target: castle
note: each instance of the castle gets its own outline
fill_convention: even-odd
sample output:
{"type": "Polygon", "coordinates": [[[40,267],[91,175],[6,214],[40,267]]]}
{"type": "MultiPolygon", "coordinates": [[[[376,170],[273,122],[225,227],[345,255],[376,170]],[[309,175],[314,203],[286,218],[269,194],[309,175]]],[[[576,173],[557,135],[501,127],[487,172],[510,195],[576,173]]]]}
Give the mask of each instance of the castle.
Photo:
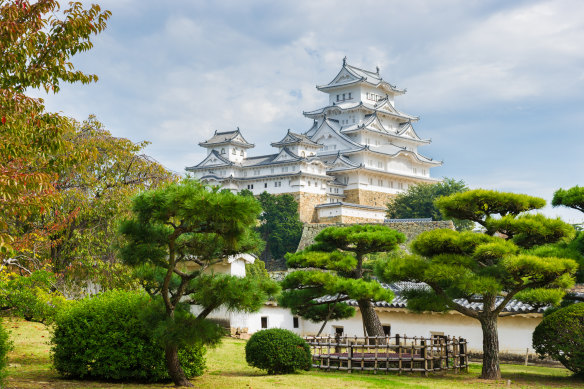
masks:
{"type": "Polygon", "coordinates": [[[348,64],[345,57],[339,72],[329,84],[316,86],[318,90],[328,95],[328,105],[302,114],[313,121],[312,126],[305,132],[287,132],[281,140],[270,144],[279,150],[273,154],[258,156],[248,156],[248,151],[255,146],[246,140],[240,130],[221,132],[216,131],[212,137],[198,145],[207,149],[207,156],[197,165],[185,168],[197,178],[212,185],[217,185],[236,192],[247,188],[257,196],[264,191],[273,194],[292,194],[298,202],[301,221],[311,223],[330,223],[383,222],[387,203],[398,194],[412,185],[439,181],[430,177],[430,169],[442,164],[418,153],[418,147],[429,144],[431,140],[419,138],[412,124],[420,118],[399,111],[395,106],[395,97],[405,94],[405,89],[399,89],[384,80],[379,73],[379,67],[374,73],[348,64]]]}

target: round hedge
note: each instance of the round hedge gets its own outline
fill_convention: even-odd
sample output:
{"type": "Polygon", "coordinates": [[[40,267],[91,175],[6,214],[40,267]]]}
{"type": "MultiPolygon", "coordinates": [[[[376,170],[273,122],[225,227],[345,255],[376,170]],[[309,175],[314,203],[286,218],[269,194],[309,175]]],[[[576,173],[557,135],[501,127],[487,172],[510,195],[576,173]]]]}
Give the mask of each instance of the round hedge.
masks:
{"type": "Polygon", "coordinates": [[[6,367],[8,366],[7,354],[13,347],[13,345],[9,338],[9,333],[4,327],[3,323],[0,320],[0,388],[3,387],[5,379],[7,375],[6,367]]]}
{"type": "Polygon", "coordinates": [[[544,317],[542,321],[536,328],[533,334],[533,346],[536,351],[541,357],[548,356],[560,362],[567,368],[577,374],[584,374],[584,303],[577,303],[558,310],[544,317]]]}
{"type": "Polygon", "coordinates": [[[306,341],[289,330],[279,329],[268,329],[257,332],[251,336],[247,343],[245,348],[246,354],[246,360],[249,365],[265,370],[270,374],[283,374],[292,373],[298,369],[309,370],[311,366],[311,356],[310,349],[306,341]]]}
{"type": "MultiPolygon", "coordinates": [[[[166,367],[164,350],[153,338],[152,333],[140,318],[140,314],[148,303],[149,297],[142,293],[122,291],[109,291],[93,297],[83,299],[56,315],[51,342],[53,366],[64,377],[84,379],[133,380],[155,382],[169,379],[166,367]]],[[[179,360],[188,378],[202,374],[205,366],[204,354],[206,350],[202,346],[183,348],[179,353],[179,360]]]]}

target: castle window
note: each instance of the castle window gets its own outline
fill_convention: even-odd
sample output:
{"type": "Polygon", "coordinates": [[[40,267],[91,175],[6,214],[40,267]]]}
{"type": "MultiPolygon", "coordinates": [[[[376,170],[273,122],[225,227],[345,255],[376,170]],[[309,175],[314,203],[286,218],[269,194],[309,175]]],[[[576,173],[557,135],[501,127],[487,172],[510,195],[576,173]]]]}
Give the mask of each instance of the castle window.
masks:
{"type": "Polygon", "coordinates": [[[371,178],[368,179],[370,185],[374,184],[373,183],[373,179],[371,178]]]}
{"type": "Polygon", "coordinates": [[[336,101],[340,101],[340,96],[338,93],[336,96],[336,101]]]}
{"type": "Polygon", "coordinates": [[[264,316],[262,317],[261,318],[261,328],[263,329],[267,329],[268,327],[268,317],[264,316]]]}
{"type": "Polygon", "coordinates": [[[389,181],[389,187],[392,188],[393,188],[393,181],[389,181]]]}
{"type": "Polygon", "coordinates": [[[271,168],[270,171],[273,175],[274,172],[274,168],[271,168]]]}
{"type": "Polygon", "coordinates": [[[391,325],[384,325],[382,326],[383,330],[385,336],[391,336],[391,325]]]}
{"type": "Polygon", "coordinates": [[[352,99],[351,92],[349,92],[348,95],[348,99],[352,99]]]}
{"type": "Polygon", "coordinates": [[[378,186],[382,187],[383,185],[383,180],[378,180],[378,186]]]}
{"type": "Polygon", "coordinates": [[[221,154],[225,154],[225,150],[223,147],[221,150],[221,154]]]}
{"type": "Polygon", "coordinates": [[[345,93],[343,93],[342,97],[343,95],[343,102],[345,99],[345,93]]]}
{"type": "Polygon", "coordinates": [[[288,167],[286,166],[287,167],[282,167],[282,172],[288,172],[288,167]]]}
{"type": "Polygon", "coordinates": [[[264,183],[264,188],[267,188],[268,184],[266,183],[264,183]]]}
{"type": "Polygon", "coordinates": [[[242,149],[240,152],[240,156],[244,156],[244,152],[242,149]]]}
{"type": "Polygon", "coordinates": [[[232,154],[235,155],[236,155],[237,151],[235,148],[233,149],[232,150],[232,154]]]}
{"type": "Polygon", "coordinates": [[[383,163],[380,161],[378,161],[378,168],[382,168],[383,167],[383,163]]]}
{"type": "Polygon", "coordinates": [[[294,318],[293,316],[293,328],[299,328],[299,318],[295,316],[294,318]]]}

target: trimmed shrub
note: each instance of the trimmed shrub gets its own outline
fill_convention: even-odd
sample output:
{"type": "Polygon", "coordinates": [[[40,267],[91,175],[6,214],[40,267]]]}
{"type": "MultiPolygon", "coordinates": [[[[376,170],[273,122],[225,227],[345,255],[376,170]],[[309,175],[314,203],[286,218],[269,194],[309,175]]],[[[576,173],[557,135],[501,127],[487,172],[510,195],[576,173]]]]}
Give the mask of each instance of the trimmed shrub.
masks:
{"type": "Polygon", "coordinates": [[[301,369],[306,370],[310,369],[312,359],[310,349],[306,341],[289,330],[279,329],[268,329],[257,332],[251,336],[247,343],[245,348],[246,354],[246,360],[249,365],[265,370],[270,374],[283,374],[292,373],[297,370],[301,369]]]}
{"type": "MultiPolygon", "coordinates": [[[[142,293],[115,290],[81,300],[58,314],[55,319],[52,337],[52,358],[55,369],[62,375],[69,378],[119,380],[160,381],[169,379],[166,367],[164,350],[154,338],[153,333],[141,318],[141,314],[149,302],[149,297],[142,293]]],[[[202,374],[205,366],[204,355],[205,350],[203,346],[190,346],[179,351],[179,360],[188,378],[202,374]]]]}
{"type": "Polygon", "coordinates": [[[577,303],[558,310],[544,317],[542,321],[536,328],[533,334],[533,347],[541,358],[548,356],[560,362],[567,368],[577,374],[584,375],[584,303],[577,303]]]}
{"type": "Polygon", "coordinates": [[[13,345],[9,338],[9,332],[4,328],[3,323],[0,322],[0,387],[4,387],[4,381],[7,375],[6,367],[8,366],[7,354],[13,347],[13,345]]]}

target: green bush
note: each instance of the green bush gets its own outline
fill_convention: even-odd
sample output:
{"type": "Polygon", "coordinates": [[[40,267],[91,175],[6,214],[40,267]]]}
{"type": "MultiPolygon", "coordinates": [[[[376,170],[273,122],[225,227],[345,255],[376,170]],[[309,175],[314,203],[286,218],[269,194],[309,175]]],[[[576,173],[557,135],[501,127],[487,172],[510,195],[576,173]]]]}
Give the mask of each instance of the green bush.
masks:
{"type": "Polygon", "coordinates": [[[7,354],[12,348],[12,343],[9,339],[9,334],[4,327],[0,321],[0,387],[4,387],[4,381],[6,377],[7,373],[6,368],[8,364],[7,354]]]}
{"type": "Polygon", "coordinates": [[[305,340],[290,331],[282,329],[267,329],[255,333],[248,341],[245,348],[246,354],[246,360],[249,365],[262,369],[267,370],[268,374],[283,374],[292,373],[298,369],[310,370],[312,358],[309,347],[305,340]]]}
{"type": "MultiPolygon", "coordinates": [[[[158,342],[154,339],[152,331],[141,317],[142,312],[149,302],[149,297],[142,293],[114,290],[89,298],[84,299],[62,311],[56,316],[51,340],[53,365],[60,374],[68,378],[120,380],[160,381],[169,379],[165,363],[164,351],[158,342]]],[[[205,349],[201,346],[191,346],[180,350],[179,360],[188,378],[202,374],[205,366],[204,355],[205,349]]]]}
{"type": "Polygon", "coordinates": [[[541,358],[548,356],[560,362],[567,368],[577,374],[584,374],[584,303],[577,303],[558,310],[544,317],[542,321],[536,328],[533,334],[533,347],[541,358]]]}

